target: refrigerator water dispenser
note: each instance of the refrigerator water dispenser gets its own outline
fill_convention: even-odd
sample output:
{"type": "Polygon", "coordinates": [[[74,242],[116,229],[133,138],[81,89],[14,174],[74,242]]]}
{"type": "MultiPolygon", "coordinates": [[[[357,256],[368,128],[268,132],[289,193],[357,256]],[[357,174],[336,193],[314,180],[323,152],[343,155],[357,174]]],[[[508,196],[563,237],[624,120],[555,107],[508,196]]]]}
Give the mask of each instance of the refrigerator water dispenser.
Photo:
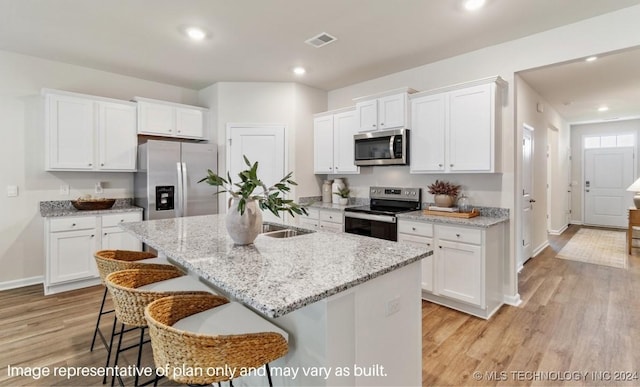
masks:
{"type": "Polygon", "coordinates": [[[175,186],[155,186],[156,196],[156,211],[173,210],[174,208],[174,196],[175,186]]]}

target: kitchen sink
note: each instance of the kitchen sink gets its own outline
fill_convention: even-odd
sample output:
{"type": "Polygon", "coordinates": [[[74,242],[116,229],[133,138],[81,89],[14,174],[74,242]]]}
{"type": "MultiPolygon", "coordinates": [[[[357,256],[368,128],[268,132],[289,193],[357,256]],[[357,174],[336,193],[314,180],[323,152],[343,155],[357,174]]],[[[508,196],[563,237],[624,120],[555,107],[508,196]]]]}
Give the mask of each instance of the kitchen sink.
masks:
{"type": "Polygon", "coordinates": [[[268,223],[264,223],[263,226],[263,235],[274,238],[289,238],[297,236],[309,234],[315,232],[315,231],[303,229],[287,227],[287,226],[268,223]]]}

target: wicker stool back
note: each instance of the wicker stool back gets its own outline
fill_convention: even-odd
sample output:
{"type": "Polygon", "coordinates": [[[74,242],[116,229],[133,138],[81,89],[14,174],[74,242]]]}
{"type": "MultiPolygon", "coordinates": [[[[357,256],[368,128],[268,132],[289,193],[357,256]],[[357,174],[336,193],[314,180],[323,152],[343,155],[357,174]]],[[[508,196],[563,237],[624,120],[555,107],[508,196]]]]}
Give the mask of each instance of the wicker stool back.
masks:
{"type": "MultiPolygon", "coordinates": [[[[149,304],[145,311],[153,350],[154,362],[158,368],[168,366],[168,370],[185,368],[190,369],[202,369],[222,367],[253,367],[257,368],[283,356],[288,352],[288,343],[282,335],[272,332],[231,335],[220,335],[214,336],[179,330],[171,326],[181,319],[211,309],[229,302],[220,296],[207,294],[203,295],[176,295],[159,299],[149,304]]],[[[179,383],[204,385],[229,380],[229,376],[222,373],[218,375],[207,375],[206,371],[199,375],[174,374],[169,372],[168,378],[179,383]]]]}
{"type": "Polygon", "coordinates": [[[145,268],[150,269],[156,269],[160,270],[168,268],[176,268],[170,264],[146,263],[142,260],[158,257],[154,254],[149,252],[122,250],[99,250],[94,255],[99,274],[103,283],[105,282],[105,278],[111,273],[118,271],[129,269],[141,269],[145,268]]]}

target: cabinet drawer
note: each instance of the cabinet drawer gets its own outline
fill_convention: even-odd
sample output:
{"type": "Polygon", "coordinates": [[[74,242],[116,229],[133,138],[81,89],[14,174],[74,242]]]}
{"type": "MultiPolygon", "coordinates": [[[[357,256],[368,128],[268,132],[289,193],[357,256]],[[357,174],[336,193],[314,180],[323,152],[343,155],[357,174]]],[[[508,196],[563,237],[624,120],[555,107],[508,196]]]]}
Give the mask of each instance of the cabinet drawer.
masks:
{"type": "Polygon", "coordinates": [[[339,232],[343,232],[343,227],[341,223],[323,222],[321,221],[319,226],[321,231],[339,232]]]}
{"type": "Polygon", "coordinates": [[[326,222],[341,224],[343,223],[343,214],[339,212],[335,211],[321,211],[320,214],[320,220],[326,222]]]}
{"type": "Polygon", "coordinates": [[[315,230],[318,229],[319,225],[319,221],[316,219],[309,219],[301,218],[299,225],[302,228],[315,230]]]}
{"type": "MultiPolygon", "coordinates": [[[[319,219],[319,210],[314,208],[307,208],[308,215],[307,218],[314,219],[319,219]]],[[[304,219],[304,216],[301,218],[304,219]]]]}
{"type": "Polygon", "coordinates": [[[65,217],[57,219],[50,219],[50,232],[67,231],[76,230],[91,229],[96,228],[97,220],[95,216],[88,216],[84,217],[65,217]]]}
{"type": "Polygon", "coordinates": [[[444,226],[438,226],[438,235],[439,239],[473,244],[481,244],[482,238],[482,231],[478,229],[459,228],[444,226]]]}
{"type": "Polygon", "coordinates": [[[420,222],[404,220],[399,220],[398,225],[398,233],[410,234],[419,236],[424,237],[433,237],[433,225],[429,223],[420,222]]]}
{"type": "Polygon", "coordinates": [[[125,223],[132,222],[141,221],[141,214],[136,212],[132,212],[130,213],[120,213],[105,215],[102,216],[102,227],[111,227],[116,226],[120,223],[125,223]]]}
{"type": "Polygon", "coordinates": [[[432,242],[433,242],[432,238],[413,235],[400,233],[398,235],[398,242],[408,243],[415,246],[432,248],[432,242]]]}

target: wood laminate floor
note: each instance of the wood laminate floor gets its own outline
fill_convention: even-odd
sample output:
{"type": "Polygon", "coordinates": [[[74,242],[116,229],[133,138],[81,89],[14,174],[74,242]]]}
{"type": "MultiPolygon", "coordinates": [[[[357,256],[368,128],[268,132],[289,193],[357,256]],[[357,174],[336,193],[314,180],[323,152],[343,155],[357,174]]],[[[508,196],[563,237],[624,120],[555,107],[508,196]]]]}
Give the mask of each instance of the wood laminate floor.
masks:
{"type": "MultiPolygon", "coordinates": [[[[432,303],[423,302],[423,385],[604,385],[639,386],[640,379],[625,381],[615,379],[640,377],[640,257],[632,255],[628,271],[554,258],[556,254],[580,227],[572,226],[563,235],[550,238],[551,246],[526,264],[519,277],[519,291],[523,301],[520,307],[503,306],[488,322],[432,303]]],[[[50,376],[38,378],[8,376],[8,366],[22,367],[101,367],[107,353],[99,343],[92,353],[89,348],[96,315],[103,290],[101,286],[44,297],[41,285],[18,289],[0,292],[0,386],[33,385],[101,385],[101,377],[78,377],[50,376]]],[[[151,352],[147,346],[142,365],[151,365],[151,352]]],[[[129,353],[121,364],[126,365],[135,361],[135,353],[129,353]]],[[[107,317],[102,327],[106,333],[110,328],[111,318],[107,317]]],[[[160,385],[172,385],[166,378],[160,385]]],[[[132,379],[125,379],[126,385],[132,385],[132,379]]],[[[634,254],[640,255],[640,250],[634,248],[634,254]]]]}

